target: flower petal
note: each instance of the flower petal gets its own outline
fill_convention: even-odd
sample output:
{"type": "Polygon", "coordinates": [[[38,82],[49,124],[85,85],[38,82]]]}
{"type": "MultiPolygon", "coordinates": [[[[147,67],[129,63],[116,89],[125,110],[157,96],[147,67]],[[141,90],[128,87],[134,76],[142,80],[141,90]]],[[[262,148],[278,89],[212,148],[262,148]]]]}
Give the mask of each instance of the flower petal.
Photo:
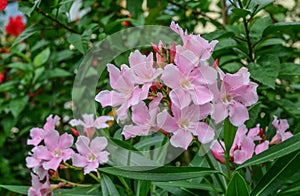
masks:
{"type": "Polygon", "coordinates": [[[229,106],[229,111],[230,121],[233,125],[238,126],[242,125],[245,121],[249,119],[249,114],[247,108],[242,104],[238,102],[234,101],[229,106]]]}
{"type": "Polygon", "coordinates": [[[170,142],[174,147],[180,147],[186,150],[187,150],[187,149],[193,138],[192,134],[188,131],[185,131],[181,129],[179,129],[179,130],[175,132],[173,136],[171,137],[170,142]]]}

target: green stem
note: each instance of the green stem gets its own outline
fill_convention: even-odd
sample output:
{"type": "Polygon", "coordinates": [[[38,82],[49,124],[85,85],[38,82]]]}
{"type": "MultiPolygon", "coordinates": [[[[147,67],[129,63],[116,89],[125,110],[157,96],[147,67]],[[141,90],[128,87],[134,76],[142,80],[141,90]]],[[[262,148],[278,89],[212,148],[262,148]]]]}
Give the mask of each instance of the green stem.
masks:
{"type": "Polygon", "coordinates": [[[67,180],[60,178],[58,178],[57,181],[60,181],[66,184],[73,185],[71,186],[84,187],[89,187],[93,185],[89,184],[81,184],[73,182],[71,182],[67,180]]]}
{"type": "MultiPolygon", "coordinates": [[[[212,169],[217,170],[214,165],[208,154],[207,152],[206,154],[204,147],[203,149],[203,145],[200,144],[200,150],[206,155],[204,155],[207,161],[207,162],[212,169]]],[[[226,194],[226,188],[221,179],[219,175],[218,174],[214,174],[214,175],[216,178],[216,179],[220,186],[224,194],[225,192],[226,194]]]]}

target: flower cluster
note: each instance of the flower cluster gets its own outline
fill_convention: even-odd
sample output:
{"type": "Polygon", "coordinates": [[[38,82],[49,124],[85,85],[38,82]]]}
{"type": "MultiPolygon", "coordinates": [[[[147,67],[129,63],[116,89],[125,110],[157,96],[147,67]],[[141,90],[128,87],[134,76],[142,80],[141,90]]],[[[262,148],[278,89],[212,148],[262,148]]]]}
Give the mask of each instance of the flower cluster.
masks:
{"type": "MultiPolygon", "coordinates": [[[[285,132],[289,127],[287,120],[283,119],[278,120],[275,115],[272,124],[276,130],[276,134],[271,140],[271,142],[268,140],[266,135],[264,135],[264,130],[260,128],[259,124],[254,128],[248,130],[245,125],[240,126],[237,130],[232,146],[229,153],[230,159],[233,163],[240,164],[244,163],[247,160],[251,158],[254,154],[258,154],[268,149],[270,144],[276,144],[285,140],[293,136],[291,132],[285,132]]],[[[214,140],[211,145],[211,152],[215,159],[222,163],[226,163],[225,156],[225,151],[224,153],[225,146],[223,141],[214,140]]]]}
{"type": "Polygon", "coordinates": [[[15,17],[10,16],[9,19],[9,21],[5,28],[6,32],[9,34],[17,37],[18,36],[23,32],[25,28],[25,23],[24,25],[23,19],[21,15],[19,15],[15,17]]]}
{"type": "Polygon", "coordinates": [[[34,146],[26,160],[27,167],[32,169],[32,187],[30,187],[28,194],[31,195],[46,195],[52,192],[52,189],[49,180],[52,176],[48,173],[55,172],[66,163],[67,160],[71,159],[73,166],[84,169],[84,175],[97,170],[98,166],[107,162],[109,154],[105,149],[108,144],[106,137],[93,137],[95,133],[96,129],[107,127],[106,121],[112,118],[104,116],[94,119],[94,115],[83,114],[83,121],[74,119],[69,123],[73,125],[82,125],[85,131],[85,135],[80,135],[75,143],[76,151],[72,147],[74,143],[74,139],[72,135],[65,132],[61,135],[56,129],[56,125],[61,119],[57,116],[50,115],[42,128],[32,128],[30,131],[30,135],[31,139],[28,139],[27,144],[34,146]],[[40,183],[45,180],[44,184],[40,183]]]}
{"type": "Polygon", "coordinates": [[[183,45],[172,44],[169,51],[161,40],[158,45],[152,44],[155,53],[156,61],[154,61],[153,54],[144,55],[138,50],[131,53],[129,57],[129,66],[124,64],[119,68],[112,64],[107,64],[112,91],[105,90],[100,92],[94,99],[104,107],[108,106],[117,107],[117,120],[121,121],[125,119],[130,119],[131,123],[124,126],[122,133],[127,140],[132,137],[148,135],[158,131],[167,132],[171,137],[170,141],[173,146],[187,149],[195,135],[201,143],[209,143],[214,140],[215,134],[214,129],[206,123],[209,116],[217,123],[221,123],[228,115],[232,124],[238,126],[242,125],[249,117],[247,108],[257,102],[258,98],[256,91],[257,84],[249,80],[250,74],[246,68],[242,68],[235,74],[224,73],[216,66],[210,66],[207,59],[210,59],[215,46],[218,42],[216,40],[209,42],[199,35],[188,34],[181,29],[178,25],[172,22],[170,27],[175,32],[180,35],[183,45]]]}
{"type": "Polygon", "coordinates": [[[6,10],[5,9],[6,7],[8,2],[6,1],[8,0],[0,0],[0,11],[6,10]]]}

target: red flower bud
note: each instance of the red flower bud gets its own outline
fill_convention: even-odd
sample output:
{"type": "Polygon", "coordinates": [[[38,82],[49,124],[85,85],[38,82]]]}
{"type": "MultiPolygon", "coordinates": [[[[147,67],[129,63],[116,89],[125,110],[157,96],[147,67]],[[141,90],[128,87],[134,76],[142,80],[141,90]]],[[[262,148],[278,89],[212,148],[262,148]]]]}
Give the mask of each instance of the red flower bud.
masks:
{"type": "Polygon", "coordinates": [[[5,9],[7,5],[7,0],[0,0],[0,11],[6,10],[5,9]]]}
{"type": "Polygon", "coordinates": [[[122,21],[121,25],[124,26],[130,26],[131,22],[130,24],[130,21],[122,21]]]}
{"type": "Polygon", "coordinates": [[[80,135],[78,131],[76,129],[72,128],[70,128],[73,135],[77,137],[80,135]]]}

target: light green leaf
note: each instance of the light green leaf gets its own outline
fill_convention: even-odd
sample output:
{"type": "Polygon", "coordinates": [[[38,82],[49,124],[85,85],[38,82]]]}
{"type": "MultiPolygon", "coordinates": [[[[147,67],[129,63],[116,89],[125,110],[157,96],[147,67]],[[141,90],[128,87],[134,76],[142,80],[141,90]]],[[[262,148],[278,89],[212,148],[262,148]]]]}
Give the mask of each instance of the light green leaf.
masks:
{"type": "Polygon", "coordinates": [[[43,26],[39,25],[36,25],[29,27],[24,30],[15,40],[11,47],[11,48],[13,47],[21,41],[26,39],[36,33],[41,31],[43,28],[43,26]]]}
{"type": "Polygon", "coordinates": [[[218,173],[218,171],[209,168],[197,167],[175,167],[167,166],[149,170],[147,168],[149,167],[135,166],[133,167],[107,167],[99,168],[99,171],[110,174],[124,177],[128,178],[141,180],[158,181],[170,181],[187,179],[194,178],[198,177],[215,173],[218,173]],[[143,169],[145,171],[131,171],[134,170],[141,170],[143,169]]]}
{"type": "Polygon", "coordinates": [[[150,190],[151,186],[151,182],[149,181],[148,181],[141,180],[137,181],[137,188],[136,195],[143,196],[147,196],[150,194],[148,194],[150,190]]]}
{"type": "Polygon", "coordinates": [[[8,190],[13,192],[25,195],[27,195],[29,187],[28,186],[24,186],[8,185],[0,185],[0,187],[8,190]]]}
{"type": "Polygon", "coordinates": [[[20,62],[13,62],[15,63],[8,64],[7,67],[20,70],[25,72],[28,71],[33,71],[33,68],[31,64],[20,62]]]}
{"type": "Polygon", "coordinates": [[[235,137],[237,129],[238,128],[234,126],[230,123],[229,118],[226,118],[224,122],[224,126],[223,124],[224,130],[224,140],[226,151],[229,152],[235,137]]]}
{"type": "Polygon", "coordinates": [[[118,196],[119,194],[114,184],[108,176],[104,174],[102,174],[101,179],[101,186],[103,194],[103,196],[112,196],[110,195],[118,196]]]}
{"type": "Polygon", "coordinates": [[[258,63],[253,63],[249,64],[249,70],[253,79],[273,89],[275,88],[275,81],[277,78],[279,74],[280,66],[280,62],[278,57],[273,55],[265,55],[258,60],[258,63]]]}
{"type": "Polygon", "coordinates": [[[254,165],[256,165],[269,161],[279,158],[296,151],[300,149],[300,132],[292,137],[280,143],[270,147],[269,149],[257,155],[255,155],[249,160],[244,163],[237,168],[237,170],[254,165]]]}
{"type": "Polygon", "coordinates": [[[30,97],[26,96],[24,97],[18,98],[10,101],[9,105],[10,109],[10,110],[12,113],[14,117],[14,118],[18,118],[19,114],[24,110],[28,102],[29,98],[30,97]]]}
{"type": "Polygon", "coordinates": [[[255,196],[264,195],[273,195],[275,191],[279,189],[282,184],[291,176],[295,173],[300,170],[299,164],[300,160],[300,151],[299,151],[287,155],[277,160],[275,164],[271,167],[251,193],[251,195],[255,196]]]}
{"type": "Polygon", "coordinates": [[[41,52],[35,57],[33,62],[34,66],[34,67],[38,67],[44,64],[45,63],[46,63],[50,56],[50,51],[49,47],[45,49],[41,52]]]}
{"type": "Polygon", "coordinates": [[[45,67],[40,67],[36,69],[34,73],[33,85],[34,84],[35,84],[37,80],[38,82],[38,78],[39,80],[40,78],[44,72],[45,71],[45,67]]]}
{"type": "Polygon", "coordinates": [[[228,185],[226,196],[245,196],[249,195],[249,191],[247,187],[247,185],[244,178],[238,173],[240,172],[235,171],[232,176],[228,185]]]}

